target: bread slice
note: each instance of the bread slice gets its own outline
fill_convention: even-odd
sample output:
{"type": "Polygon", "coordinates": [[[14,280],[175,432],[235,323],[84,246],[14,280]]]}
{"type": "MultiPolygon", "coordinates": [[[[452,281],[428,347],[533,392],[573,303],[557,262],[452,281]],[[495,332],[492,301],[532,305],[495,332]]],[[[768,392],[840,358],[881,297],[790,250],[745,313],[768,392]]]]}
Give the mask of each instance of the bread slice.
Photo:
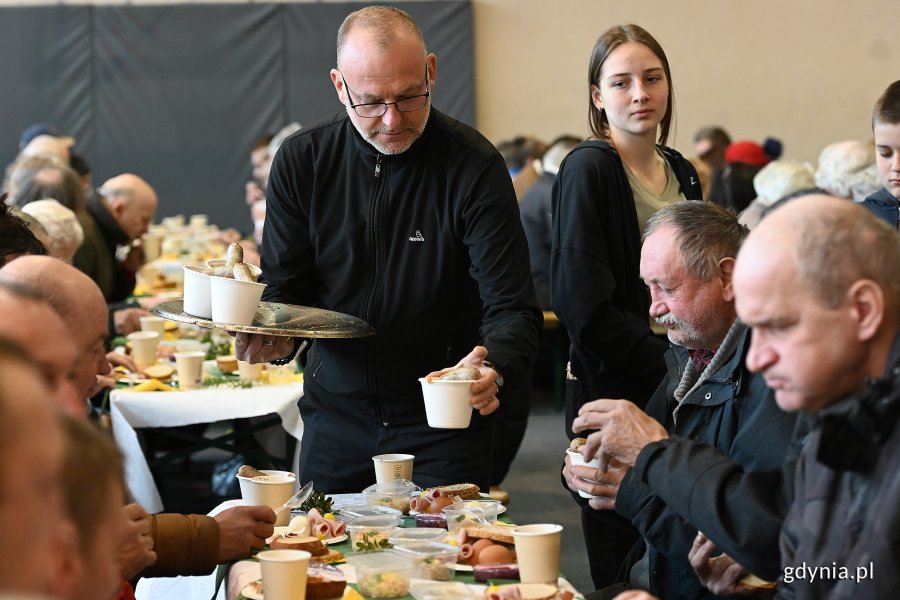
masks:
{"type": "Polygon", "coordinates": [[[232,373],[238,370],[237,358],[233,355],[226,355],[224,356],[220,356],[216,358],[216,364],[221,373],[232,373]]]}
{"type": "Polygon", "coordinates": [[[425,492],[432,490],[439,490],[442,496],[458,497],[464,500],[475,500],[480,499],[480,489],[477,485],[469,483],[456,484],[443,486],[438,486],[427,488],[425,492]]]}
{"type": "Polygon", "coordinates": [[[170,365],[159,363],[146,367],[144,370],[144,374],[149,378],[162,380],[170,378],[174,372],[174,368],[170,365]]]}
{"type": "Polygon", "coordinates": [[[745,576],[738,582],[740,587],[753,591],[772,590],[776,589],[778,583],[764,580],[752,574],[749,574],[745,576]]]}
{"type": "Polygon", "coordinates": [[[487,539],[502,543],[511,544],[515,543],[512,533],[512,528],[508,527],[493,525],[483,525],[480,524],[463,527],[468,538],[487,539]]]}
{"type": "Polygon", "coordinates": [[[306,589],[306,597],[312,600],[321,600],[342,597],[346,586],[346,578],[342,572],[338,569],[333,567],[315,566],[310,566],[308,570],[306,589]]]}
{"type": "Polygon", "coordinates": [[[270,544],[271,549],[287,549],[304,550],[310,553],[314,557],[319,557],[327,555],[329,551],[327,547],[323,544],[321,540],[313,536],[306,536],[287,533],[275,538],[270,544]]]}

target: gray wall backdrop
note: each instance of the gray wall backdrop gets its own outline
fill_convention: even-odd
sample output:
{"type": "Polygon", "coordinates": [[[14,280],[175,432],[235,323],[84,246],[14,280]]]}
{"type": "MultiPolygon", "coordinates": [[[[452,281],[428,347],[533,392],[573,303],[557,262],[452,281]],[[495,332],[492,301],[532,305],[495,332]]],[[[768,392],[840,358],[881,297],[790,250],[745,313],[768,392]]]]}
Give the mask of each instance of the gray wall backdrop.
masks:
{"type": "MultiPolygon", "coordinates": [[[[121,172],[134,172],[147,179],[160,195],[158,215],[209,213],[211,223],[249,230],[249,211],[244,203],[244,184],[249,176],[249,149],[258,137],[294,120],[306,125],[342,109],[327,73],[334,64],[336,30],[345,16],[362,4],[346,3],[132,6],[78,6],[0,7],[0,163],[7,165],[15,156],[21,131],[32,122],[49,122],[78,139],[75,149],[93,168],[95,185],[121,172]]],[[[422,28],[429,50],[438,54],[438,77],[434,106],[465,123],[475,124],[472,12],[469,0],[405,2],[397,6],[410,13],[422,28]]]]}

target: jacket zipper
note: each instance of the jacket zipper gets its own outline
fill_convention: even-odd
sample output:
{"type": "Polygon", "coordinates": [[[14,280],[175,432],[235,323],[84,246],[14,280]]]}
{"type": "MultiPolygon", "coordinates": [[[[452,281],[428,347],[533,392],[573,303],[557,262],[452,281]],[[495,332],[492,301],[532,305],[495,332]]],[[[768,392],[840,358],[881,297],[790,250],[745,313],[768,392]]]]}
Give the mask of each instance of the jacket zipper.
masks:
{"type": "MultiPolygon", "coordinates": [[[[374,302],[381,275],[381,263],[382,257],[380,236],[381,206],[384,202],[379,202],[382,193],[382,189],[385,184],[381,179],[382,155],[378,153],[374,170],[374,176],[376,180],[371,209],[373,264],[373,275],[372,282],[365,308],[366,320],[371,321],[371,308],[374,302]]],[[[377,391],[374,387],[374,372],[371,361],[367,361],[366,368],[366,379],[365,384],[367,393],[372,400],[377,419],[385,427],[389,426],[389,422],[380,403],[377,399],[377,391]]],[[[368,337],[365,342],[370,345],[374,342],[368,337]]]]}

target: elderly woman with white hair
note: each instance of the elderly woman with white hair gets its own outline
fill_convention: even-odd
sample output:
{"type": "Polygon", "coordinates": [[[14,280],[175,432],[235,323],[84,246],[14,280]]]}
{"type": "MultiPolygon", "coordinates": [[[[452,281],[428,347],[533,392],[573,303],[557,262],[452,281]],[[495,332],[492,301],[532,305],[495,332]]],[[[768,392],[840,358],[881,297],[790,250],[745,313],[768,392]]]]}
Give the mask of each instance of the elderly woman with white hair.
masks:
{"type": "Polygon", "coordinates": [[[28,203],[21,208],[22,212],[32,217],[42,226],[49,236],[49,245],[48,250],[50,255],[71,264],[75,253],[81,244],[84,238],[83,230],[74,212],[53,199],[43,199],[28,203]]]}
{"type": "Polygon", "coordinates": [[[871,142],[865,143],[851,140],[835,143],[825,147],[819,156],[818,167],[815,174],[815,185],[835,196],[860,202],[881,187],[877,174],[874,147],[871,142]]]}
{"type": "Polygon", "coordinates": [[[753,178],[753,187],[758,197],[739,215],[739,222],[751,229],[756,226],[763,216],[766,210],[780,200],[799,191],[815,187],[815,175],[813,167],[808,163],[790,160],[774,160],[760,170],[753,178]]]}

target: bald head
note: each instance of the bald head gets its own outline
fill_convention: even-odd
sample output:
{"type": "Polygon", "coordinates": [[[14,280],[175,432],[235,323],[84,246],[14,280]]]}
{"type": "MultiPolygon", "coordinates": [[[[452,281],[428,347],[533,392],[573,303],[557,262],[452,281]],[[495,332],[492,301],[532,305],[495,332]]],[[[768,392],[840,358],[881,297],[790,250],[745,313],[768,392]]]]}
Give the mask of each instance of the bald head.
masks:
{"type": "Polygon", "coordinates": [[[104,341],[107,335],[107,305],[100,289],[92,279],[74,267],[57,259],[45,256],[23,256],[9,263],[0,270],[0,278],[31,288],[43,296],[62,319],[78,351],[75,386],[81,396],[86,397],[96,380],[98,374],[105,375],[110,369],[105,353],[104,341]]]}
{"type": "Polygon", "coordinates": [[[352,37],[357,43],[363,38],[369,46],[382,52],[386,51],[389,47],[401,40],[412,45],[414,49],[421,49],[420,56],[424,59],[426,52],[424,39],[421,30],[409,14],[397,8],[385,6],[370,6],[354,12],[347,16],[339,29],[337,39],[337,68],[341,69],[348,40],[352,37]]]}
{"type": "Polygon", "coordinates": [[[136,239],[146,232],[153,219],[158,203],[156,192],[145,180],[136,175],[128,173],[113,177],[105,182],[99,189],[107,209],[113,218],[130,240],[136,239]]]}
{"type": "Polygon", "coordinates": [[[862,389],[867,378],[882,378],[900,319],[900,280],[900,237],[885,223],[860,206],[833,197],[809,195],[789,202],[768,215],[750,234],[738,255],[733,278],[737,315],[754,330],[746,360],[751,371],[763,373],[767,385],[774,390],[777,403],[785,410],[815,412],[862,389]]]}
{"type": "Polygon", "coordinates": [[[763,260],[772,263],[782,260],[790,260],[805,283],[826,306],[833,308],[843,301],[845,293],[852,283],[860,279],[869,279],[877,283],[884,291],[893,314],[897,315],[900,305],[900,237],[888,226],[862,207],[831,196],[812,194],[789,202],[771,213],[758,227],[748,239],[747,254],[753,253],[758,261],[763,260]]]}

